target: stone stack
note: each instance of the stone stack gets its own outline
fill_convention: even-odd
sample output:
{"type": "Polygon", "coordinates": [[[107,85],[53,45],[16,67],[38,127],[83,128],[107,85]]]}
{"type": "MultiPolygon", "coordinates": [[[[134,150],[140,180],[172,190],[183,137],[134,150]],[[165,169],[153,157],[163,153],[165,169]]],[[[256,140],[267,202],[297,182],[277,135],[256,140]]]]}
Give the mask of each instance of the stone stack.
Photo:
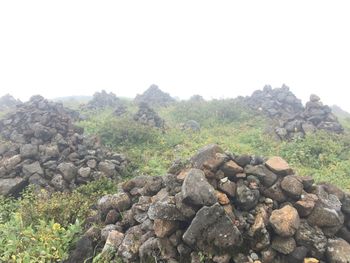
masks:
{"type": "Polygon", "coordinates": [[[285,84],[280,88],[276,88],[274,89],[270,86],[266,86],[261,90],[256,90],[251,96],[246,98],[246,102],[252,109],[263,112],[268,116],[272,118],[284,119],[288,119],[292,118],[297,114],[303,111],[303,106],[301,100],[296,97],[289,89],[285,84]]]}
{"type": "Polygon", "coordinates": [[[22,102],[18,100],[17,100],[12,96],[9,94],[3,95],[5,96],[0,97],[0,111],[2,112],[6,112],[15,109],[17,105],[23,104],[22,103],[22,102]]]}
{"type": "Polygon", "coordinates": [[[98,92],[94,93],[92,100],[91,100],[87,103],[86,108],[92,110],[98,110],[108,108],[116,108],[120,106],[121,104],[121,100],[113,93],[112,92],[108,93],[104,90],[100,91],[102,92],[98,92]]]}
{"type": "Polygon", "coordinates": [[[333,114],[331,109],[328,105],[323,105],[320,99],[317,95],[310,95],[310,101],[306,103],[305,109],[301,113],[297,114],[292,118],[284,120],[280,120],[280,126],[275,129],[277,135],[282,139],[290,139],[299,137],[303,137],[308,134],[310,134],[318,130],[326,130],[326,131],[339,134],[343,132],[343,127],[338,121],[337,117],[333,114]]]}
{"type": "Polygon", "coordinates": [[[198,263],[202,262],[231,263],[289,262],[287,263],[318,262],[345,263],[350,261],[350,196],[331,184],[315,184],[312,178],[298,176],[281,157],[273,157],[266,159],[256,156],[244,155],[238,156],[225,152],[216,145],[208,145],[191,158],[191,165],[187,168],[175,170],[164,176],[139,176],[122,184],[118,194],[103,196],[98,203],[98,222],[103,225],[102,230],[92,226],[79,243],[67,262],[83,262],[77,255],[90,254],[95,247],[94,239],[105,244],[99,257],[108,262],[147,262],[198,263]]]}
{"type": "Polygon", "coordinates": [[[144,125],[145,125],[162,129],[165,127],[165,121],[161,118],[159,116],[147,103],[143,102],[142,101],[139,105],[139,109],[133,117],[134,120],[144,125]]]}
{"type": "Polygon", "coordinates": [[[287,86],[283,85],[282,87],[273,89],[269,86],[265,86],[263,90],[258,90],[253,93],[251,97],[245,98],[245,101],[251,109],[262,112],[272,119],[275,135],[276,133],[281,140],[288,140],[296,138],[301,138],[308,134],[315,132],[317,130],[325,130],[334,133],[342,133],[344,130],[329,106],[323,105],[320,99],[317,95],[311,95],[310,100],[304,107],[299,99],[291,92],[287,86]]]}
{"type": "Polygon", "coordinates": [[[73,189],[78,185],[102,177],[119,178],[127,160],[123,155],[109,152],[101,147],[97,138],[87,138],[83,136],[83,130],[73,124],[71,112],[58,103],[48,101],[40,96],[33,96],[30,101],[17,107],[17,110],[7,115],[0,123],[1,136],[5,139],[0,144],[0,195],[7,195],[16,194],[29,184],[33,184],[51,191],[63,191],[73,189]]]}
{"type": "Polygon", "coordinates": [[[167,106],[172,103],[175,102],[175,99],[171,97],[168,93],[166,93],[161,90],[160,90],[158,86],[153,84],[142,94],[141,95],[137,95],[134,100],[137,104],[142,103],[146,103],[154,107],[159,106],[167,106]]]}

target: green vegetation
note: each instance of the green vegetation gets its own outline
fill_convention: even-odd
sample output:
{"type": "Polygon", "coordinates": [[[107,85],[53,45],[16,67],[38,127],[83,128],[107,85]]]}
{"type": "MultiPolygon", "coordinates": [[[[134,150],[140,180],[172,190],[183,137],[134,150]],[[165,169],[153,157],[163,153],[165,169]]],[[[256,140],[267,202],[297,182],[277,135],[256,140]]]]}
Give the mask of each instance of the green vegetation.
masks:
{"type": "MultiPolygon", "coordinates": [[[[305,138],[289,142],[281,142],[274,139],[266,130],[266,120],[261,116],[255,115],[240,104],[238,100],[215,100],[208,102],[178,102],[166,108],[156,109],[160,116],[165,119],[167,126],[165,131],[144,126],[134,121],[131,116],[137,109],[130,102],[126,102],[129,113],[122,117],[114,117],[112,110],[108,110],[96,112],[84,112],[88,119],[78,124],[85,128],[85,133],[99,135],[103,144],[119,152],[125,153],[131,161],[127,176],[132,176],[140,174],[159,175],[164,175],[172,162],[178,158],[186,160],[200,148],[208,144],[216,143],[226,150],[238,154],[252,154],[266,156],[279,155],[286,159],[299,175],[311,175],[319,182],[324,181],[331,182],[346,190],[350,190],[350,120],[341,120],[347,131],[342,135],[336,135],[323,132],[318,132],[305,138]],[[182,131],[180,124],[188,120],[195,120],[201,124],[201,132],[182,131]]],[[[43,190],[38,192],[28,188],[19,200],[11,198],[0,198],[0,262],[50,262],[59,261],[67,257],[69,249],[82,232],[87,217],[93,216],[90,209],[102,195],[109,193],[115,193],[117,189],[116,184],[108,180],[101,180],[78,188],[71,193],[57,193],[49,194],[43,190]]],[[[101,262],[105,259],[99,255],[93,262],[101,262]]]]}

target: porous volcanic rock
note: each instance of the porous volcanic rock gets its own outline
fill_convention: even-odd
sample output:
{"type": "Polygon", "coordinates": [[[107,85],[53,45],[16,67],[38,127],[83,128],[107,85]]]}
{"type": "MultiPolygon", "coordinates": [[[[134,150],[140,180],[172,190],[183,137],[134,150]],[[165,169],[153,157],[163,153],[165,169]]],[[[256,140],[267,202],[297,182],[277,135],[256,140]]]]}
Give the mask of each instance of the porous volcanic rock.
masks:
{"type": "Polygon", "coordinates": [[[51,191],[63,191],[73,189],[77,186],[99,178],[105,177],[119,179],[127,162],[125,157],[121,154],[111,152],[101,147],[98,138],[83,136],[83,129],[76,126],[70,110],[65,109],[62,104],[49,101],[40,96],[33,96],[30,101],[17,106],[16,110],[6,115],[0,122],[0,133],[4,140],[0,142],[0,195],[16,194],[29,184],[33,184],[51,191]]]}
{"type": "Polygon", "coordinates": [[[158,262],[178,262],[185,263],[200,262],[204,256],[209,263],[266,262],[347,262],[349,243],[344,238],[350,230],[348,209],[349,197],[339,189],[328,184],[314,185],[309,177],[298,177],[283,159],[278,159],[283,166],[276,166],[268,162],[255,162],[253,156],[237,156],[231,153],[226,153],[216,145],[208,145],[193,156],[191,164],[175,174],[168,174],[162,177],[138,176],[122,184],[118,195],[104,197],[100,200],[98,210],[100,221],[95,223],[107,225],[100,230],[104,238],[99,240],[106,247],[114,246],[113,250],[107,252],[104,248],[101,255],[105,255],[112,262],[117,258],[123,262],[147,262],[152,259],[158,262]],[[123,216],[118,218],[111,226],[105,223],[109,213],[116,210],[114,205],[103,205],[113,199],[113,204],[121,203],[130,200],[123,208],[123,216]],[[274,180],[267,180],[271,186],[266,186],[260,183],[260,179],[267,175],[274,180]],[[341,202],[344,203],[346,214],[342,216],[341,202]],[[289,194],[285,192],[289,183],[293,185],[289,194]],[[149,192],[150,182],[154,182],[154,189],[149,192]],[[315,217],[324,215],[325,219],[316,220],[315,217]],[[271,199],[270,196],[283,196],[283,198],[271,199]],[[301,186],[302,193],[298,194],[301,186]],[[232,175],[227,178],[226,173],[232,175]],[[294,181],[295,177],[301,180],[294,181]],[[249,175],[244,174],[249,170],[249,175]]]}

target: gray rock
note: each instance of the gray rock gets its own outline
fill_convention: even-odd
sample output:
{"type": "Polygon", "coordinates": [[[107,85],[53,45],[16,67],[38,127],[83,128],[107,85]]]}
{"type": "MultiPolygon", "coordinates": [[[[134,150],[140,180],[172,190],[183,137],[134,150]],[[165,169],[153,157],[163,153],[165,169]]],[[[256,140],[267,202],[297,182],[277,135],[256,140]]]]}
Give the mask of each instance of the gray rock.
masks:
{"type": "Polygon", "coordinates": [[[78,172],[79,176],[83,177],[84,178],[88,178],[90,176],[91,172],[91,168],[89,167],[82,167],[80,168],[79,168],[78,172]]]}
{"type": "Polygon", "coordinates": [[[77,169],[75,165],[71,163],[66,162],[58,165],[57,169],[62,173],[64,179],[68,182],[70,182],[75,179],[77,171],[77,169]]]}
{"type": "Polygon", "coordinates": [[[199,210],[196,215],[191,224],[186,231],[183,236],[184,242],[190,246],[195,246],[204,251],[208,251],[209,248],[214,246],[219,249],[226,249],[240,244],[241,240],[241,235],[239,231],[230,218],[226,214],[224,209],[217,203],[210,207],[204,207],[199,210]]]}
{"type": "Polygon", "coordinates": [[[329,239],[326,253],[327,259],[328,259],[330,263],[346,263],[350,262],[350,244],[344,240],[339,238],[335,239],[329,239]]]}
{"type": "Polygon", "coordinates": [[[67,184],[62,175],[58,174],[55,174],[52,179],[50,183],[51,183],[51,184],[56,190],[63,191],[67,186],[67,184]]]}
{"type": "Polygon", "coordinates": [[[107,177],[114,177],[117,173],[116,169],[114,168],[116,167],[114,163],[107,161],[101,161],[98,166],[100,171],[104,173],[107,177]]]}
{"type": "Polygon", "coordinates": [[[155,202],[155,203],[151,204],[148,211],[148,217],[153,220],[157,219],[170,220],[174,220],[185,221],[185,217],[178,208],[175,203],[175,201],[170,198],[166,198],[165,200],[155,202]]]}
{"type": "Polygon", "coordinates": [[[248,175],[253,175],[258,177],[258,178],[262,183],[265,187],[269,187],[273,185],[277,180],[277,175],[268,169],[267,169],[265,165],[256,165],[258,166],[247,165],[244,170],[244,172],[248,175]]]}
{"type": "Polygon", "coordinates": [[[34,174],[43,175],[44,173],[41,167],[39,162],[37,161],[31,164],[27,164],[23,165],[22,169],[23,173],[27,176],[33,175],[34,174]]]}
{"type": "Polygon", "coordinates": [[[115,209],[119,212],[123,212],[130,208],[131,206],[131,202],[130,198],[128,194],[123,192],[119,192],[119,193],[111,195],[106,195],[101,198],[98,202],[98,208],[102,213],[103,214],[107,214],[111,209],[115,209]]]}
{"type": "Polygon", "coordinates": [[[121,257],[127,262],[138,262],[139,252],[139,250],[142,244],[142,237],[143,233],[141,229],[141,225],[137,225],[130,228],[126,231],[125,236],[122,243],[121,244],[118,249],[117,255],[121,257]]]}
{"type": "Polygon", "coordinates": [[[7,171],[10,171],[14,169],[21,161],[21,156],[19,155],[15,155],[9,158],[4,160],[3,165],[7,171]]]}
{"type": "Polygon", "coordinates": [[[295,236],[296,241],[299,246],[304,246],[310,250],[311,250],[313,256],[322,257],[325,251],[326,251],[327,243],[327,239],[321,229],[316,226],[312,226],[308,224],[306,220],[302,220],[298,229],[295,236]]]}
{"type": "Polygon", "coordinates": [[[239,180],[237,184],[236,195],[236,199],[238,204],[242,209],[243,210],[249,211],[250,210],[256,206],[258,202],[260,197],[260,193],[259,190],[255,189],[251,189],[245,185],[243,180],[239,180]]]}
{"type": "Polygon", "coordinates": [[[7,195],[16,194],[22,190],[26,185],[27,182],[28,181],[23,178],[19,177],[16,177],[14,178],[0,179],[0,195],[7,196],[7,195]]]}
{"type": "Polygon", "coordinates": [[[37,157],[39,152],[38,151],[38,146],[36,145],[29,144],[25,144],[20,147],[20,154],[23,159],[28,158],[33,158],[33,159],[37,157]]]}
{"type": "Polygon", "coordinates": [[[215,194],[215,190],[208,182],[203,171],[198,169],[190,169],[186,177],[182,186],[182,190],[181,190],[184,202],[188,204],[197,205],[201,206],[204,205],[212,205],[218,201],[215,194]]]}

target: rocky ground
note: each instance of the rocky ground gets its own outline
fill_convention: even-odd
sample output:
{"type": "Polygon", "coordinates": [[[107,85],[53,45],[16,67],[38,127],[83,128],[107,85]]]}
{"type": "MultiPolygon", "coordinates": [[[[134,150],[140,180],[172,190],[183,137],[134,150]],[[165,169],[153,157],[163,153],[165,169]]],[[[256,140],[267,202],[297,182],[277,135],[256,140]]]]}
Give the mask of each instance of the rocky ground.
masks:
{"type": "Polygon", "coordinates": [[[12,96],[8,94],[1,97],[0,98],[0,112],[4,112],[15,109],[18,104],[19,106],[22,102],[18,100],[17,100],[12,96]]]}
{"type": "Polygon", "coordinates": [[[92,255],[96,245],[101,243],[103,248],[99,258],[104,262],[213,262],[220,263],[273,262],[304,263],[321,262],[342,263],[350,262],[350,195],[330,184],[315,184],[311,177],[298,176],[281,157],[273,157],[266,159],[256,156],[243,155],[239,156],[225,152],[216,145],[208,145],[191,158],[190,165],[186,167],[175,165],[166,176],[138,176],[120,185],[120,192],[102,197],[98,202],[95,220],[102,228],[92,226],[78,243],[67,262],[81,262],[92,255]]]}
{"type": "Polygon", "coordinates": [[[344,130],[329,106],[323,105],[320,99],[317,95],[311,95],[310,100],[304,107],[299,99],[291,92],[287,86],[283,85],[282,87],[273,89],[269,86],[265,86],[263,90],[258,90],[253,93],[252,96],[245,98],[246,103],[254,110],[262,112],[274,120],[274,131],[280,139],[287,140],[304,136],[317,130],[325,130],[329,132],[342,133],[344,130]]]}
{"type": "Polygon", "coordinates": [[[26,185],[31,184],[53,191],[63,191],[72,189],[81,184],[103,177],[118,178],[126,164],[126,158],[121,154],[113,153],[102,148],[97,138],[83,136],[83,129],[75,126],[71,111],[64,108],[61,104],[49,101],[40,96],[33,96],[29,102],[19,105],[15,111],[7,115],[0,123],[1,135],[5,141],[0,143],[0,195],[15,195],[23,189],[26,185]]]}

